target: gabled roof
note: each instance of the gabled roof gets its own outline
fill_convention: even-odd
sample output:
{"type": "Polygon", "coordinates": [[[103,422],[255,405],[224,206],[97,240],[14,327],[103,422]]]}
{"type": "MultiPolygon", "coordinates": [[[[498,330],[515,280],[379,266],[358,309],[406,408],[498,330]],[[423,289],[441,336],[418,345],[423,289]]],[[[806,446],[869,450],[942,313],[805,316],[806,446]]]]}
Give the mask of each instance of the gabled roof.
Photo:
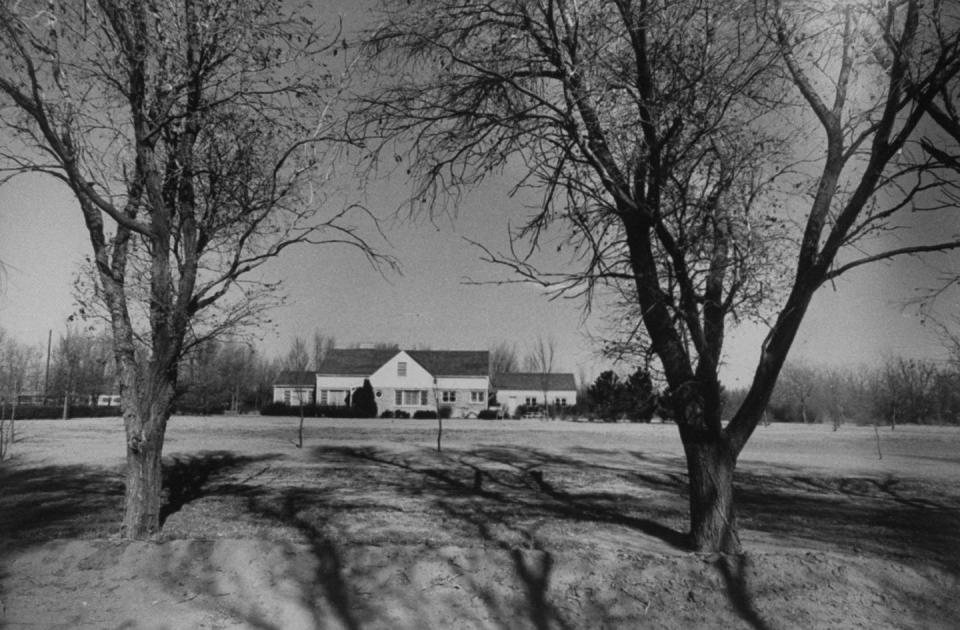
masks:
{"type": "Polygon", "coordinates": [[[574,375],[570,373],[502,373],[494,376],[490,387],[496,390],[518,390],[541,391],[545,389],[552,391],[568,391],[577,389],[574,375]]]}
{"type": "Polygon", "coordinates": [[[313,386],[315,383],[315,377],[314,373],[307,371],[293,371],[287,370],[280,373],[274,382],[274,386],[313,386]]]}
{"type": "MultiPolygon", "coordinates": [[[[466,376],[487,376],[489,372],[489,355],[488,351],[406,350],[406,354],[434,376],[441,377],[466,376]]],[[[364,349],[332,349],[327,354],[316,373],[323,376],[369,376],[402,351],[398,350],[364,349]]]]}
{"type": "Polygon", "coordinates": [[[411,350],[406,353],[431,374],[438,377],[475,376],[487,376],[489,372],[489,351],[443,351],[421,350],[411,350]]]}
{"type": "Polygon", "coordinates": [[[398,354],[399,350],[385,349],[331,349],[327,353],[317,370],[317,374],[329,376],[370,376],[391,358],[398,354]]]}

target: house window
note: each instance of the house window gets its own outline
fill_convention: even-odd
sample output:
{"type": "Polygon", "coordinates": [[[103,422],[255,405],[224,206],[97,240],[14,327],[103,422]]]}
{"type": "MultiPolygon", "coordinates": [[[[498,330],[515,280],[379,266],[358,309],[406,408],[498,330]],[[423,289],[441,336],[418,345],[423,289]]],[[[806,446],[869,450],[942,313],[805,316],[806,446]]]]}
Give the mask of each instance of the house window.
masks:
{"type": "Polygon", "coordinates": [[[344,406],[346,403],[346,396],[347,392],[343,390],[319,390],[318,397],[321,405],[340,406],[344,406]]]}
{"type": "Polygon", "coordinates": [[[559,398],[555,398],[554,403],[555,406],[559,406],[563,407],[567,406],[567,399],[565,398],[557,397],[559,398]]]}
{"type": "Polygon", "coordinates": [[[538,402],[536,397],[526,397],[525,402],[526,406],[534,406],[538,405],[538,402]]]}
{"type": "Polygon", "coordinates": [[[407,363],[403,361],[397,363],[397,377],[407,377],[407,363]]]}
{"type": "Polygon", "coordinates": [[[471,396],[471,403],[485,403],[485,391],[481,390],[475,390],[470,392],[471,396]]]}
{"type": "Polygon", "coordinates": [[[283,394],[284,404],[289,406],[291,403],[291,392],[288,388],[287,390],[284,390],[283,394]]]}
{"type": "Polygon", "coordinates": [[[395,404],[398,406],[427,406],[428,392],[425,390],[397,390],[395,393],[395,404]]]}
{"type": "Polygon", "coordinates": [[[441,391],[441,401],[445,403],[452,403],[456,402],[456,391],[451,391],[441,391]]]}

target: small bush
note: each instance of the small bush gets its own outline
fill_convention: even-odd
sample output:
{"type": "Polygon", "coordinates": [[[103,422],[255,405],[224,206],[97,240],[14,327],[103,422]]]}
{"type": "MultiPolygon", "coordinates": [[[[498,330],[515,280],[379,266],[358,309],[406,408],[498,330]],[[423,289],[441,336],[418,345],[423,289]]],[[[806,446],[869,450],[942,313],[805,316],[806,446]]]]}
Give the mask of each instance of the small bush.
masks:
{"type": "Polygon", "coordinates": [[[437,419],[438,417],[436,410],[418,410],[414,412],[413,417],[415,419],[437,419]]]}
{"type": "Polygon", "coordinates": [[[408,412],[404,410],[396,410],[394,413],[394,417],[398,419],[408,419],[411,417],[409,412],[408,412]]]}
{"type": "Polygon", "coordinates": [[[390,419],[395,417],[395,415],[393,411],[390,410],[386,410],[380,414],[380,418],[386,419],[390,419]]]}
{"type": "Polygon", "coordinates": [[[361,388],[357,389],[352,396],[352,407],[355,417],[362,418],[373,418],[377,417],[377,407],[375,394],[369,379],[365,379],[361,388]]]}
{"type": "Polygon", "coordinates": [[[453,408],[447,405],[439,407],[439,417],[442,419],[448,419],[452,417],[453,412],[453,408]]]}
{"type": "Polygon", "coordinates": [[[499,413],[498,410],[492,409],[484,409],[479,411],[476,418],[487,420],[497,419],[499,413]]]}

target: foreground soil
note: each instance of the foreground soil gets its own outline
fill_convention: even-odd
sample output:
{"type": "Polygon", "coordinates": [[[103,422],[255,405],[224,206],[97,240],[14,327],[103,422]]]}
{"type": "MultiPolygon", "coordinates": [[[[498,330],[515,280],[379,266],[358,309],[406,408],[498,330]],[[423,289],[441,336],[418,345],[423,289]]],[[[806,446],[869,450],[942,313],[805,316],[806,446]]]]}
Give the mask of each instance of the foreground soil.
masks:
{"type": "Polygon", "coordinates": [[[685,470],[675,427],[659,425],[593,425],[584,423],[447,421],[442,453],[435,452],[435,423],[428,421],[308,420],[304,449],[294,447],[295,419],[245,417],[237,418],[173,418],[169,429],[165,465],[167,484],[162,535],[156,542],[121,542],[115,535],[122,502],[122,428],[116,419],[21,422],[11,461],[0,462],[0,628],[288,629],[607,628],[958,628],[960,617],[960,431],[952,428],[873,428],[775,425],[760,428],[740,460],[737,492],[744,557],[728,558],[687,552],[682,533],[686,528],[685,470]]]}

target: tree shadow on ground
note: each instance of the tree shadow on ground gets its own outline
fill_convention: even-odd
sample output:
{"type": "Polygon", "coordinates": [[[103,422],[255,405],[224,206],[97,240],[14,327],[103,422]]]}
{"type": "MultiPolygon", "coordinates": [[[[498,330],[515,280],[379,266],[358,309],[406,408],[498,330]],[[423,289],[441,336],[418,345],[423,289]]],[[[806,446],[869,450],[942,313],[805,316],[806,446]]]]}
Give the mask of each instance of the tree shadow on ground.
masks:
{"type": "MultiPolygon", "coordinates": [[[[329,495],[327,491],[296,488],[287,488],[278,495],[263,495],[249,498],[248,509],[259,516],[273,520],[283,525],[294,527],[308,544],[316,565],[310,580],[301,585],[300,599],[303,608],[312,614],[315,628],[319,629],[328,626],[327,613],[319,607],[319,602],[328,602],[331,613],[342,627],[348,630],[359,630],[361,627],[356,615],[355,595],[345,578],[344,563],[340,548],[323,530],[327,519],[307,516],[304,512],[328,502],[329,495]]],[[[283,630],[281,626],[264,619],[251,619],[261,630],[283,630]]]]}
{"type": "Polygon", "coordinates": [[[960,577],[960,496],[924,497],[921,488],[894,478],[844,477],[812,477],[806,471],[786,469],[783,475],[761,475],[744,472],[738,473],[736,493],[740,522],[744,527],[787,539],[809,540],[812,546],[882,558],[896,556],[907,562],[935,565],[960,577]]]}
{"type": "Polygon", "coordinates": [[[122,470],[70,464],[69,466],[8,467],[0,465],[0,486],[3,490],[0,500],[0,538],[12,543],[28,545],[32,542],[59,538],[104,536],[117,530],[122,512],[123,484],[122,470]]]}
{"type": "MultiPolygon", "coordinates": [[[[554,555],[531,526],[530,522],[563,522],[628,527],[656,538],[675,549],[686,549],[686,535],[656,521],[638,516],[642,501],[631,495],[612,492],[569,492],[560,489],[542,473],[546,470],[582,468],[583,462],[533,449],[485,448],[429,455],[421,460],[403,458],[365,447],[319,447],[311,452],[316,458],[329,464],[352,465],[361,462],[368,466],[367,472],[381,488],[388,488],[396,494],[428,501],[431,510],[443,514],[443,523],[459,522],[465,534],[485,547],[492,546],[508,558],[522,597],[522,604],[504,600],[492,586],[479,583],[468,576],[469,589],[485,603],[491,620],[502,620],[504,630],[518,626],[517,609],[523,610],[527,622],[538,630],[562,629],[575,627],[548,596],[554,564],[554,555]]],[[[606,611],[594,606],[592,621],[607,623],[606,611]]]]}
{"type": "MultiPolygon", "coordinates": [[[[372,465],[379,482],[398,493],[421,497],[427,495],[452,518],[471,523],[484,539],[515,546],[494,532],[495,526],[523,533],[521,522],[540,519],[624,526],[657,539],[677,549],[686,549],[686,536],[667,524],[685,516],[686,476],[681,459],[632,454],[643,466],[638,472],[601,465],[597,472],[589,462],[528,447],[501,447],[400,455],[372,448],[338,447],[314,449],[314,456],[325,461],[356,460],[372,465]],[[610,475],[611,481],[628,482],[638,493],[569,489],[566,483],[579,473],[610,475]],[[389,469],[406,474],[385,474],[389,469]]],[[[795,541],[808,548],[871,555],[879,559],[899,554],[906,561],[931,562],[956,574],[960,566],[960,514],[949,500],[936,501],[898,491],[896,482],[850,478],[824,479],[812,485],[809,477],[787,469],[784,476],[738,473],[735,489],[742,532],[757,532],[795,541]]],[[[757,610],[747,555],[720,559],[713,565],[723,579],[729,601],[741,618],[756,630],[770,627],[757,610]]],[[[531,609],[541,625],[547,611],[538,603],[536,580],[528,582],[531,609]]]]}
{"type": "Polygon", "coordinates": [[[255,463],[275,458],[275,455],[252,456],[239,456],[229,451],[207,451],[191,456],[177,455],[165,458],[163,462],[163,485],[164,499],[160,514],[160,526],[164,525],[169,517],[191,502],[212,494],[243,494],[245,481],[230,480],[225,476],[255,463]]]}
{"type": "Polygon", "coordinates": [[[688,549],[686,534],[640,514],[649,513],[678,515],[672,508],[649,498],[643,499],[626,493],[606,492],[573,492],[560,489],[544,471],[554,472],[561,468],[568,472],[584,468],[585,464],[578,460],[527,448],[478,448],[457,453],[436,456],[443,466],[435,467],[391,456],[371,448],[332,447],[315,449],[313,454],[319,458],[339,457],[364,461],[374,465],[406,471],[410,476],[389,476],[389,482],[397,492],[419,494],[423,492],[422,480],[431,480],[430,490],[441,500],[474,498],[485,502],[487,516],[523,514],[527,518],[555,518],[560,520],[624,526],[654,537],[676,549],[688,549]]]}

